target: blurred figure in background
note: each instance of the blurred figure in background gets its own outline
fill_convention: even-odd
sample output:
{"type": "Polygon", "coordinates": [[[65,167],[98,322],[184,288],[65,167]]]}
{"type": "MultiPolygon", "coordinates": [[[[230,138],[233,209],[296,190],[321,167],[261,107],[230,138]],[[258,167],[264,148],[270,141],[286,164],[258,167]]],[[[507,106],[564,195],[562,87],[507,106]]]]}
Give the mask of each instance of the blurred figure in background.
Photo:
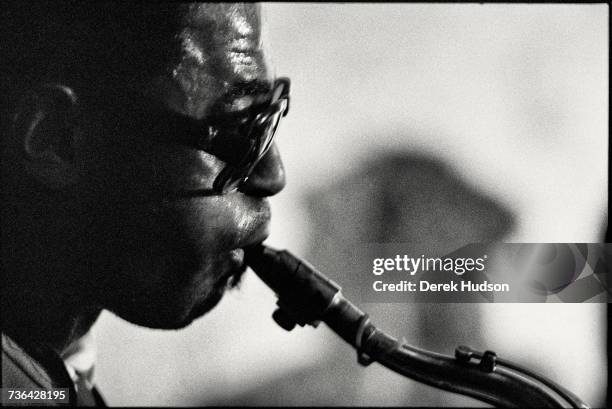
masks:
{"type": "MultiPolygon", "coordinates": [[[[513,215],[499,204],[466,184],[453,169],[435,158],[408,152],[378,152],[357,171],[323,190],[309,193],[310,210],[313,223],[311,247],[308,259],[335,281],[341,284],[346,297],[359,303],[363,282],[359,277],[362,272],[353,270],[352,266],[362,265],[356,259],[362,255],[364,243],[403,243],[407,254],[445,254],[468,243],[501,241],[513,226],[513,215]]],[[[466,397],[444,393],[439,390],[407,379],[379,365],[372,365],[366,369],[357,364],[355,353],[332,333],[320,331],[327,344],[318,360],[329,361],[328,365],[315,366],[283,376],[256,390],[233,399],[228,403],[238,405],[279,405],[350,406],[355,405],[464,406],[485,405],[466,397]]],[[[405,337],[410,344],[451,355],[457,345],[466,344],[485,350],[486,342],[481,329],[479,304],[380,304],[368,303],[363,306],[376,324],[383,330],[391,330],[396,337],[405,337]]]]}

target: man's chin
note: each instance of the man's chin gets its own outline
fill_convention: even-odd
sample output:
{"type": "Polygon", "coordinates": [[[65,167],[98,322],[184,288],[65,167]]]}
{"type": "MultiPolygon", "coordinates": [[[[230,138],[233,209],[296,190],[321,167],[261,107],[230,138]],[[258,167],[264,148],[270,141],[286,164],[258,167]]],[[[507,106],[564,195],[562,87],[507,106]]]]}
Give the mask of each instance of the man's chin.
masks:
{"type": "Polygon", "coordinates": [[[228,279],[220,281],[214,291],[202,302],[194,306],[191,310],[183,326],[184,327],[188,325],[196,319],[204,315],[214,308],[221,300],[227,290],[233,290],[238,288],[246,270],[246,265],[243,265],[242,267],[236,270],[228,279]]]}
{"type": "Polygon", "coordinates": [[[181,328],[185,327],[189,325],[195,320],[201,317],[216,307],[223,297],[226,289],[221,289],[210,296],[203,302],[194,306],[190,311],[183,324],[181,328]]]}
{"type": "Polygon", "coordinates": [[[189,310],[184,310],[180,313],[176,311],[162,310],[147,313],[145,316],[142,310],[137,313],[126,311],[110,311],[119,317],[135,325],[152,329],[173,330],[181,329],[187,327],[195,320],[201,317],[217,306],[224,294],[224,288],[212,293],[205,299],[194,305],[189,310]]]}
{"type": "Polygon", "coordinates": [[[179,329],[187,327],[195,320],[203,316],[217,306],[223,297],[226,291],[237,288],[239,285],[246,269],[245,264],[215,283],[205,295],[195,299],[191,297],[183,298],[179,296],[172,299],[167,299],[168,295],[157,297],[158,301],[155,308],[151,309],[146,307],[147,304],[151,305],[150,301],[146,302],[142,301],[133,303],[131,308],[126,309],[125,305],[119,310],[114,311],[116,315],[136,325],[157,329],[179,329]],[[136,308],[136,305],[141,305],[143,308],[136,308]],[[182,305],[179,299],[184,299],[182,305]]]}
{"type": "Polygon", "coordinates": [[[179,318],[177,317],[173,319],[169,318],[164,322],[159,322],[156,328],[161,329],[181,329],[186,327],[193,323],[194,321],[203,316],[217,306],[223,297],[225,291],[224,289],[220,289],[207,297],[205,300],[193,306],[185,316],[179,318]]]}

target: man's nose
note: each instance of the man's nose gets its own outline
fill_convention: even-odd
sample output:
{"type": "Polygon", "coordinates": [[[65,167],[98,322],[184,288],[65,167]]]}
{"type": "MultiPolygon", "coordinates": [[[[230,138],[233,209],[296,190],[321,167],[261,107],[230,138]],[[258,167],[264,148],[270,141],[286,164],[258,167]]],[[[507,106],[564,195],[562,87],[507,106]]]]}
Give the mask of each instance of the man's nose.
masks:
{"type": "Polygon", "coordinates": [[[258,163],[249,177],[240,187],[239,190],[244,193],[253,196],[263,197],[275,195],[283,189],[286,183],[285,172],[281,157],[276,144],[273,144],[265,155],[258,163]]]}

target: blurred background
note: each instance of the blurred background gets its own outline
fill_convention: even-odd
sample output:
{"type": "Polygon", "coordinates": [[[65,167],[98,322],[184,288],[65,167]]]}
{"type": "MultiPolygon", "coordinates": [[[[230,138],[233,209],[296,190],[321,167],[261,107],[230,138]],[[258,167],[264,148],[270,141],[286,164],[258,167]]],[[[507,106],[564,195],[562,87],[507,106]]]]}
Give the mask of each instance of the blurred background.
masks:
{"type": "MultiPolygon", "coordinates": [[[[408,4],[272,4],[263,4],[264,37],[278,76],[289,76],[292,81],[291,113],[282,125],[277,140],[288,173],[288,186],[273,202],[272,235],[266,243],[302,255],[343,286],[347,297],[359,297],[342,257],[361,241],[404,242],[416,249],[490,241],[517,242],[601,242],[607,225],[608,79],[608,5],[408,4]]],[[[159,331],[136,327],[105,312],[94,328],[98,343],[97,382],[109,405],[147,406],[232,405],[358,405],[485,406],[476,401],[415,383],[379,366],[359,367],[354,351],[324,326],[283,331],[270,318],[277,299],[250,271],[238,291],[229,292],[215,310],[182,331],[159,331]]],[[[595,407],[604,406],[607,389],[606,304],[365,304],[361,305],[382,329],[419,347],[451,355],[458,344],[492,350],[555,379],[595,407]]]]}

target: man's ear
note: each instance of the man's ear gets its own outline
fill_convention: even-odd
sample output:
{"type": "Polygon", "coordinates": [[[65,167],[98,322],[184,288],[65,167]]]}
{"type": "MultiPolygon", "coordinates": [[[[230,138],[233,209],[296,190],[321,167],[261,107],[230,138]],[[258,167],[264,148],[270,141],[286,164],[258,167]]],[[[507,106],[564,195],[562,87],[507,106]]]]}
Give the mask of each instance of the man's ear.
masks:
{"type": "Polygon", "coordinates": [[[72,185],[77,181],[79,172],[75,159],[77,139],[79,127],[78,103],[76,94],[68,87],[57,84],[46,84],[31,90],[25,94],[18,105],[13,120],[14,140],[21,155],[21,160],[27,173],[50,188],[59,189],[72,185]]]}

